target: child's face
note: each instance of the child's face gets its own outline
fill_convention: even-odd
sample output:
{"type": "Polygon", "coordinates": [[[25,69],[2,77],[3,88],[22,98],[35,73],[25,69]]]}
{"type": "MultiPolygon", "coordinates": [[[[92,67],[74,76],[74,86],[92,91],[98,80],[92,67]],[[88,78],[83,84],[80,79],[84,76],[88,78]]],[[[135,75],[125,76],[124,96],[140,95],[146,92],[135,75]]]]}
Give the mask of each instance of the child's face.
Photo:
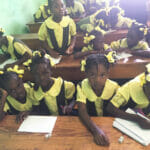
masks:
{"type": "Polygon", "coordinates": [[[16,76],[13,76],[10,80],[6,86],[6,91],[7,89],[8,94],[16,99],[17,99],[21,100],[25,98],[26,94],[26,92],[23,84],[22,79],[16,76]]]}
{"type": "Polygon", "coordinates": [[[114,27],[115,27],[116,23],[117,25],[118,19],[118,15],[112,12],[112,14],[110,11],[108,19],[111,26],[114,27]]]}
{"type": "Polygon", "coordinates": [[[59,17],[59,18],[64,16],[65,11],[65,7],[63,1],[64,0],[55,0],[53,1],[52,12],[55,17],[59,17]]]}
{"type": "Polygon", "coordinates": [[[48,64],[44,63],[41,63],[37,65],[36,68],[37,71],[34,73],[35,81],[39,86],[46,87],[49,83],[51,77],[51,73],[50,66],[48,64]]]}
{"type": "Polygon", "coordinates": [[[127,36],[127,43],[129,48],[131,48],[137,45],[139,41],[140,40],[138,36],[134,30],[129,30],[127,36]]]}
{"type": "Polygon", "coordinates": [[[96,37],[93,42],[94,50],[103,50],[104,46],[104,38],[101,34],[101,36],[96,36],[96,37]]]}
{"type": "Polygon", "coordinates": [[[103,64],[99,64],[98,67],[98,68],[95,66],[94,66],[88,70],[87,75],[88,81],[89,79],[90,85],[91,85],[93,89],[99,90],[101,91],[104,86],[106,81],[108,78],[108,71],[103,64]]]}

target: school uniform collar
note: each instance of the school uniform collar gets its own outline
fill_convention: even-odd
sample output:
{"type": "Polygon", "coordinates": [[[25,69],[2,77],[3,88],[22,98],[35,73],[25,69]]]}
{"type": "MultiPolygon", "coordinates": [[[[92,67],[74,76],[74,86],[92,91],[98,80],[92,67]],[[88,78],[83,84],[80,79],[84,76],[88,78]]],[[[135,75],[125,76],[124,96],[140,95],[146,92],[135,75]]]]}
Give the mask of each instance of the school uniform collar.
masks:
{"type": "Polygon", "coordinates": [[[53,18],[52,20],[53,16],[49,17],[45,22],[47,27],[51,29],[57,29],[58,25],[60,25],[62,27],[67,27],[68,26],[70,21],[70,17],[68,16],[63,16],[61,21],[58,23],[54,21],[53,22],[53,18]]]}
{"type": "Polygon", "coordinates": [[[59,95],[60,93],[63,81],[61,77],[57,77],[59,78],[51,78],[55,81],[54,82],[52,86],[47,92],[43,92],[42,88],[40,86],[37,92],[36,93],[40,95],[42,94],[43,96],[50,95],[53,97],[55,97],[59,95]]]}
{"type": "Polygon", "coordinates": [[[82,89],[87,98],[93,101],[97,101],[95,100],[100,99],[106,100],[110,99],[113,95],[115,91],[114,90],[112,87],[112,85],[109,79],[107,79],[103,90],[101,96],[98,97],[93,90],[90,84],[88,79],[84,79],[82,83],[82,89]]]}

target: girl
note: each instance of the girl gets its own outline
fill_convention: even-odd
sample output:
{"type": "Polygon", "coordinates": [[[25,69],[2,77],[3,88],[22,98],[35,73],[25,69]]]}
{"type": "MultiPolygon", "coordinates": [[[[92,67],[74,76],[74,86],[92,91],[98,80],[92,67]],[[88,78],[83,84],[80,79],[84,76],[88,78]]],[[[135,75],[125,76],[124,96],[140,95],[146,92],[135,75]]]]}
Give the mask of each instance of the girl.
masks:
{"type": "Polygon", "coordinates": [[[82,48],[81,52],[77,52],[74,56],[74,58],[78,58],[86,56],[93,53],[106,53],[110,51],[111,50],[109,46],[106,44],[104,44],[104,36],[102,32],[100,31],[94,30],[90,33],[88,33],[90,34],[84,37],[84,42],[86,45],[86,46],[82,48]]]}
{"type": "Polygon", "coordinates": [[[0,31],[0,49],[2,49],[3,54],[0,54],[0,59],[1,57],[3,61],[1,61],[1,63],[10,58],[14,60],[18,60],[17,61],[11,64],[7,64],[5,67],[5,68],[12,67],[15,65],[19,65],[26,61],[28,59],[32,56],[32,52],[30,48],[21,41],[11,36],[3,36],[3,32],[0,31]]]}
{"type": "Polygon", "coordinates": [[[110,102],[107,107],[107,111],[111,113],[113,116],[128,120],[134,121],[138,123],[142,128],[150,129],[150,122],[145,119],[142,118],[137,115],[128,113],[123,111],[124,110],[125,110],[128,108],[138,108],[143,109],[143,111],[149,118],[150,116],[150,64],[148,65],[147,66],[147,70],[143,73],[125,84],[120,88],[110,102]]]}
{"type": "Polygon", "coordinates": [[[109,66],[110,64],[108,61],[107,57],[105,55],[95,54],[91,54],[93,55],[89,55],[84,63],[85,64],[81,63],[86,66],[82,66],[82,71],[85,67],[86,78],[82,82],[77,85],[77,97],[79,116],[80,118],[93,135],[95,140],[96,144],[103,145],[109,145],[109,141],[107,137],[103,131],[90,119],[90,116],[100,116],[107,115],[106,109],[105,109],[109,101],[116,92],[117,88],[119,87],[117,83],[108,79],[109,66]]]}
{"type": "Polygon", "coordinates": [[[52,16],[47,19],[41,26],[38,33],[42,46],[47,52],[49,54],[53,57],[59,57],[59,55],[65,55],[72,54],[73,52],[74,47],[76,39],[76,26],[74,22],[70,17],[66,16],[64,16],[64,13],[65,9],[64,4],[62,0],[51,0],[50,8],[52,13],[52,16]]]}
{"type": "Polygon", "coordinates": [[[57,78],[52,78],[51,75],[51,67],[49,59],[46,58],[45,55],[44,51],[40,51],[42,52],[39,52],[33,56],[32,61],[30,65],[31,72],[35,80],[35,82],[33,86],[33,91],[32,93],[33,105],[38,106],[39,106],[39,110],[43,111],[42,107],[45,107],[43,108],[47,109],[47,113],[53,115],[59,115],[70,114],[72,111],[73,106],[75,105],[75,101],[73,100],[71,101],[75,92],[75,87],[73,83],[66,81],[59,77],[57,78]]]}
{"type": "Polygon", "coordinates": [[[30,87],[27,83],[23,84],[22,79],[22,73],[25,71],[21,70],[18,70],[18,67],[16,66],[12,69],[13,68],[8,68],[9,71],[2,72],[1,70],[0,75],[0,84],[1,88],[0,90],[1,94],[0,103],[1,101],[0,108],[0,120],[2,120],[4,118],[5,114],[10,114],[17,115],[16,117],[16,121],[22,121],[24,117],[28,115],[31,110],[32,106],[32,102],[31,102],[29,97],[30,87]]]}
{"type": "Polygon", "coordinates": [[[149,47],[147,43],[147,42],[141,40],[144,38],[145,30],[146,29],[144,25],[135,23],[133,23],[131,28],[129,30],[126,38],[116,41],[114,41],[111,43],[111,47],[113,50],[120,51],[125,51],[125,49],[130,49],[130,53],[136,55],[144,56],[145,53],[149,55],[146,56],[150,56],[150,52],[146,50],[150,49],[149,48],[149,47]]]}
{"type": "Polygon", "coordinates": [[[85,15],[85,11],[83,6],[80,2],[73,0],[65,0],[66,4],[66,8],[68,13],[67,13],[71,18],[76,19],[80,19],[84,17],[85,15]]]}
{"type": "Polygon", "coordinates": [[[34,21],[37,22],[42,22],[46,20],[50,15],[51,17],[50,5],[50,1],[52,0],[48,0],[48,4],[41,5],[37,12],[33,15],[34,17],[34,21]]]}

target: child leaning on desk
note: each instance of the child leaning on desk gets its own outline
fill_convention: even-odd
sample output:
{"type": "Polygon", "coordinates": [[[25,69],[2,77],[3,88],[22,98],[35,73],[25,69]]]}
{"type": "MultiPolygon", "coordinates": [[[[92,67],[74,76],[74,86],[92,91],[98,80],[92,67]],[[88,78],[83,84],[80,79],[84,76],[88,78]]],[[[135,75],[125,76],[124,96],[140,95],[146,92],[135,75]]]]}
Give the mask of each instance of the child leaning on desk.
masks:
{"type": "Polygon", "coordinates": [[[2,53],[0,55],[0,63],[2,63],[8,59],[10,58],[14,60],[15,60],[17,61],[11,64],[7,64],[5,67],[5,68],[12,67],[15,65],[19,65],[21,64],[32,56],[32,51],[26,44],[21,41],[17,39],[12,36],[3,36],[4,31],[3,31],[1,27],[0,30],[0,48],[2,51],[2,53]]]}
{"type": "Polygon", "coordinates": [[[75,104],[75,100],[72,100],[75,93],[75,87],[73,83],[68,81],[63,80],[61,77],[55,78],[52,77],[51,66],[50,60],[45,56],[45,52],[43,51],[37,51],[34,55],[29,65],[31,73],[32,74],[34,78],[34,82],[32,85],[33,87],[30,95],[34,106],[33,108],[33,112],[41,114],[59,115],[72,114],[73,116],[73,110],[72,110],[75,104]]]}
{"type": "Polygon", "coordinates": [[[51,0],[50,11],[51,9],[52,15],[52,16],[47,19],[41,26],[38,33],[39,39],[41,42],[41,46],[45,49],[47,53],[56,58],[60,56],[58,55],[68,55],[73,53],[73,51],[76,39],[76,26],[73,20],[68,16],[64,16],[65,8],[63,1],[64,0],[51,0]]]}
{"type": "Polygon", "coordinates": [[[16,122],[21,121],[28,115],[32,108],[32,103],[29,97],[30,86],[26,83],[23,84],[22,77],[23,72],[24,74],[24,70],[18,70],[18,66],[13,67],[15,68],[10,68],[6,69],[9,71],[0,71],[0,121],[4,118],[6,114],[18,115],[16,117],[16,122]]]}
{"type": "Polygon", "coordinates": [[[92,31],[84,37],[84,42],[85,46],[82,48],[81,52],[78,52],[74,54],[74,58],[80,58],[86,56],[90,54],[97,53],[103,53],[101,54],[107,53],[111,51],[110,46],[108,44],[104,44],[104,35],[101,29],[99,27],[98,29],[94,28],[96,29],[92,31]]]}
{"type": "Polygon", "coordinates": [[[146,57],[150,57],[150,53],[148,43],[144,41],[144,37],[147,33],[147,27],[146,29],[145,25],[134,22],[129,30],[127,34],[127,37],[117,41],[114,41],[111,43],[111,47],[112,49],[117,51],[118,52],[126,51],[134,55],[136,55],[146,57]]]}
{"type": "Polygon", "coordinates": [[[146,71],[133,79],[125,84],[121,87],[118,90],[116,94],[112,99],[108,105],[107,107],[107,111],[111,113],[113,116],[128,120],[130,120],[136,122],[143,128],[150,129],[150,121],[147,121],[147,120],[140,117],[139,115],[131,114],[124,112],[127,108],[139,108],[143,109],[143,111],[149,118],[150,116],[150,64],[149,64],[145,67],[147,67],[146,71]]]}
{"type": "Polygon", "coordinates": [[[105,55],[99,54],[91,54],[93,55],[89,55],[85,61],[82,61],[82,70],[85,70],[86,76],[86,78],[77,85],[77,97],[78,107],[79,117],[85,125],[91,132],[93,134],[94,140],[96,144],[108,146],[109,145],[109,141],[106,135],[90,118],[90,116],[99,116],[108,115],[105,108],[109,102],[109,101],[116,92],[119,87],[119,85],[115,82],[108,79],[108,77],[110,62],[114,62],[114,58],[110,58],[108,59],[105,55]]]}

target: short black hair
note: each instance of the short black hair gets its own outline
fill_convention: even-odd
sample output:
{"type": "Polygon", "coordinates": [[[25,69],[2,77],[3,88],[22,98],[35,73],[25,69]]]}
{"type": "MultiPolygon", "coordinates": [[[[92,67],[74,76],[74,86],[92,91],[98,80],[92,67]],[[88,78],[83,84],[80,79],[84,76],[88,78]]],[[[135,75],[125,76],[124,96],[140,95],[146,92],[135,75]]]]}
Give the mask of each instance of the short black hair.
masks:
{"type": "Polygon", "coordinates": [[[98,69],[98,65],[100,64],[104,65],[104,67],[108,70],[110,66],[110,62],[109,64],[107,57],[103,54],[92,54],[88,56],[86,60],[85,71],[86,72],[94,66],[96,66],[98,69]]]}
{"type": "Polygon", "coordinates": [[[100,11],[96,16],[96,19],[103,19],[107,17],[107,14],[105,10],[100,11]]]}
{"type": "Polygon", "coordinates": [[[44,50],[39,50],[40,56],[37,52],[37,54],[34,54],[36,55],[32,57],[32,64],[31,62],[30,67],[31,73],[36,73],[34,72],[35,70],[37,65],[42,64],[40,63],[45,63],[49,65],[49,67],[51,67],[50,60],[46,58],[45,59],[45,54],[46,54],[44,50]]]}
{"type": "Polygon", "coordinates": [[[7,90],[8,87],[7,87],[9,83],[12,78],[13,76],[14,78],[14,76],[18,78],[18,77],[17,73],[9,71],[4,71],[4,73],[2,74],[0,74],[0,87],[6,90],[7,90]]]}
{"type": "Polygon", "coordinates": [[[140,40],[142,40],[144,37],[144,33],[145,25],[144,24],[140,24],[135,22],[133,22],[132,25],[128,31],[128,33],[132,31],[134,31],[136,33],[140,40]],[[140,28],[142,29],[144,30],[140,30],[140,28]]]}

